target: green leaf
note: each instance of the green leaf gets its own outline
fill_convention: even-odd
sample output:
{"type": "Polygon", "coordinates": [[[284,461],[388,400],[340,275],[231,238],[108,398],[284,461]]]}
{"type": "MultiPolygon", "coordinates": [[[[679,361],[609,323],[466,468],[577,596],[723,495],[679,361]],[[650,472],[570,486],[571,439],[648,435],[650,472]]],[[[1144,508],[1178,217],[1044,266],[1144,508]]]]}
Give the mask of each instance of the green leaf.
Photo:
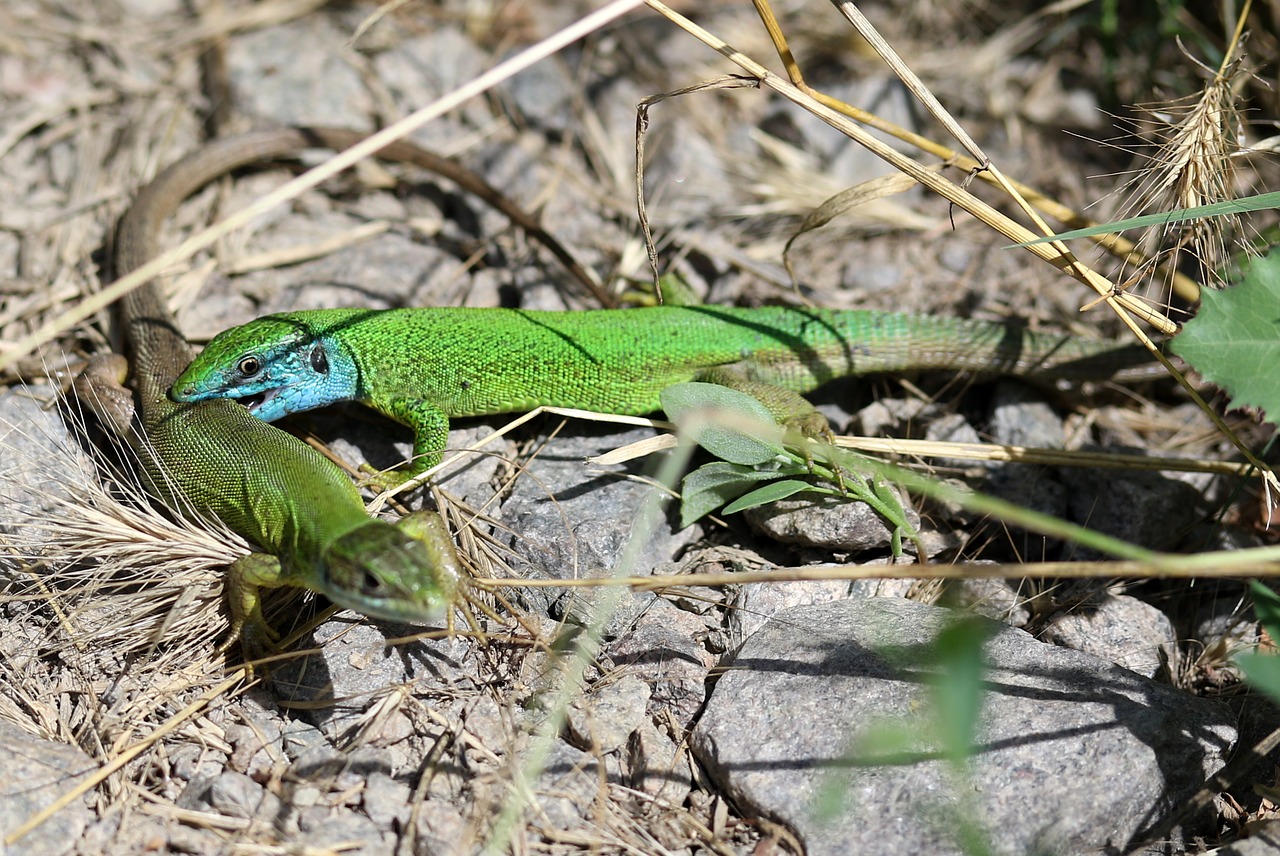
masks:
{"type": "Polygon", "coordinates": [[[1139,216],[1096,226],[1065,232],[1013,245],[1006,248],[1021,247],[1057,240],[1067,240],[1104,234],[1116,233],[1130,229],[1154,225],[1164,225],[1217,216],[1233,215],[1280,207],[1280,191],[1240,199],[1229,200],[1191,208],[1139,216]]]}
{"type": "Polygon", "coordinates": [[[1280,704],[1280,656],[1255,652],[1245,652],[1235,656],[1234,660],[1242,670],[1248,683],[1263,692],[1275,703],[1280,704]]]}
{"type": "Polygon", "coordinates": [[[993,631],[990,622],[966,615],[950,623],[938,636],[934,644],[939,656],[939,676],[934,689],[937,728],[944,753],[953,764],[960,766],[972,753],[972,745],[982,705],[983,689],[982,680],[985,670],[983,647],[993,631]]]}
{"type": "Polygon", "coordinates": [[[723,513],[727,515],[740,511],[778,501],[804,491],[816,490],[815,486],[808,482],[794,479],[773,482],[748,493],[724,508],[723,513]]]}
{"type": "Polygon", "coordinates": [[[1255,612],[1259,620],[1273,640],[1280,640],[1280,596],[1267,586],[1258,580],[1254,580],[1249,584],[1254,601],[1255,612]]]}
{"type": "Polygon", "coordinates": [[[681,493],[680,525],[683,529],[751,489],[754,484],[781,477],[779,473],[759,470],[746,466],[720,461],[705,465],[687,474],[682,482],[681,493]]]}
{"type": "MultiPolygon", "coordinates": [[[[1253,651],[1239,654],[1234,657],[1235,662],[1239,665],[1249,683],[1268,695],[1273,702],[1280,704],[1280,656],[1253,651]]],[[[1280,596],[1260,581],[1254,580],[1250,584],[1256,614],[1260,623],[1273,640],[1280,639],[1280,596]]]]}
{"type": "Polygon", "coordinates": [[[1275,422],[1280,412],[1280,304],[1280,252],[1273,251],[1263,258],[1250,260],[1244,268],[1244,279],[1240,284],[1222,291],[1202,290],[1200,311],[1170,343],[1170,348],[1205,378],[1226,391],[1235,407],[1254,407],[1264,411],[1269,421],[1275,422]]]}
{"type": "Polygon", "coordinates": [[[767,463],[786,452],[781,443],[782,431],[765,406],[749,395],[717,384],[691,382],[673,385],[660,392],[661,407],[672,421],[711,454],[728,462],[751,466],[767,463]]]}

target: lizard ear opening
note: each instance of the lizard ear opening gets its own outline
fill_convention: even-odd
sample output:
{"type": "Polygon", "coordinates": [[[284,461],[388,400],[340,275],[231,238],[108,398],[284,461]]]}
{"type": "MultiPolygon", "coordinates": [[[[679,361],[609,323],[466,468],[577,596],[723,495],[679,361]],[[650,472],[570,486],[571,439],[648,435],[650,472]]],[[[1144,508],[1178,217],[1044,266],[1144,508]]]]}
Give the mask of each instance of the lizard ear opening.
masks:
{"type": "Polygon", "coordinates": [[[310,364],[313,370],[320,374],[327,374],[329,370],[328,356],[323,345],[317,344],[312,349],[309,356],[310,364]]]}

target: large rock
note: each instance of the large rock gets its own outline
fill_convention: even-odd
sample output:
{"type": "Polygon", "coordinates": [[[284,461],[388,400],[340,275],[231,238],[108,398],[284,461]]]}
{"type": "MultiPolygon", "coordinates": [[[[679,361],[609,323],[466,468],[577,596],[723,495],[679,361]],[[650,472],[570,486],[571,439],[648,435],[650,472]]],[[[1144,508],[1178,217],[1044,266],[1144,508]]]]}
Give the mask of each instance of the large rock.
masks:
{"type": "MultiPolygon", "coordinates": [[[[584,465],[584,459],[653,435],[648,429],[600,432],[584,426],[580,433],[563,435],[526,464],[497,516],[509,533],[513,572],[533,578],[579,579],[620,574],[646,576],[696,538],[697,528],[674,531],[665,511],[656,513],[643,522],[655,499],[655,489],[643,480],[628,477],[625,471],[584,465]]],[[[521,590],[513,594],[531,610],[582,625],[599,618],[606,638],[626,633],[645,610],[655,607],[653,593],[616,589],[544,589],[521,590]]]]}
{"type": "MultiPolygon", "coordinates": [[[[0,721],[0,835],[9,835],[80,783],[82,779],[97,769],[97,763],[77,747],[36,737],[8,722],[0,721]]],[[[85,796],[80,796],[56,812],[45,822],[2,850],[7,854],[46,854],[50,856],[71,852],[93,817],[85,796]]]]}
{"type": "Polygon", "coordinates": [[[934,639],[958,613],[905,600],[877,598],[837,601],[783,612],[747,641],[716,686],[693,736],[693,749],[738,804],[785,823],[799,834],[810,856],[871,852],[880,854],[961,853],[958,831],[971,824],[993,854],[1078,853],[1127,848],[1220,768],[1236,737],[1232,713],[1218,702],[1192,697],[1094,657],[1038,642],[1027,633],[978,617],[986,633],[982,704],[974,735],[976,750],[962,771],[941,757],[937,721],[934,689],[942,670],[934,639]]]}

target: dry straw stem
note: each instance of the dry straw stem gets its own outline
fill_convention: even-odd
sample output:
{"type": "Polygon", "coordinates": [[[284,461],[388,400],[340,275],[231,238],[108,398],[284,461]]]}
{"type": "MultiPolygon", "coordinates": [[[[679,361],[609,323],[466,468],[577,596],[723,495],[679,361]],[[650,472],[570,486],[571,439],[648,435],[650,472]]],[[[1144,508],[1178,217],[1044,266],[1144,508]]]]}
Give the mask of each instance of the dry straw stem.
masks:
{"type": "MultiPolygon", "coordinates": [[[[11,586],[0,602],[34,601],[48,606],[62,632],[50,627],[49,644],[107,656],[116,661],[132,660],[163,642],[171,644],[160,658],[144,657],[132,665],[133,676],[161,674],[176,661],[188,661],[209,650],[208,640],[220,636],[228,627],[220,609],[223,575],[218,569],[249,552],[245,541],[224,528],[174,514],[172,520],[161,515],[130,471],[118,472],[99,456],[89,460],[65,439],[57,438],[46,453],[77,464],[57,493],[26,483],[23,473],[39,473],[51,466],[34,452],[20,453],[11,444],[0,439],[0,450],[7,453],[16,474],[0,473],[0,486],[32,492],[36,506],[15,506],[23,521],[9,534],[0,534],[0,553],[19,564],[30,583],[25,590],[11,586]],[[99,473],[115,471],[113,493],[102,486],[99,473]],[[30,455],[28,460],[14,461],[16,454],[30,455]]],[[[65,417],[74,425],[79,417],[68,410],[65,417]]],[[[0,423],[0,429],[23,430],[0,423]]]]}
{"type": "Polygon", "coordinates": [[[850,565],[783,567],[765,571],[743,571],[728,573],[704,573],[556,580],[515,578],[486,580],[483,585],[507,588],[598,588],[625,585],[641,591],[734,585],[842,580],[886,579],[957,580],[984,578],[1014,579],[1039,577],[1089,579],[1119,577],[1139,579],[1178,578],[1246,579],[1263,576],[1280,576],[1280,546],[1190,555],[1154,554],[1148,559],[1098,562],[1050,562],[1015,564],[850,565]]]}
{"type": "MultiPolygon", "coordinates": [[[[372,500],[368,505],[368,509],[371,514],[379,511],[396,496],[424,485],[438,473],[480,450],[485,446],[545,413],[589,417],[601,415],[582,411],[548,407],[539,407],[509,421],[500,428],[479,439],[457,453],[442,460],[439,464],[396,486],[386,489],[372,500]]],[[[653,424],[650,420],[634,417],[618,417],[604,421],[619,421],[628,420],[628,424],[653,424]]]]}
{"type": "Polygon", "coordinates": [[[864,452],[891,454],[907,457],[937,457],[989,462],[1011,462],[1051,466],[1066,466],[1111,469],[1188,472],[1243,476],[1251,475],[1252,469],[1248,463],[1213,460],[1124,454],[992,444],[929,441],[887,438],[855,437],[837,437],[835,443],[838,447],[864,452]]]}
{"type": "MultiPolygon", "coordinates": [[[[947,110],[912,70],[880,35],[868,19],[848,0],[833,0],[838,9],[916,97],[944,127],[976,160],[979,165],[978,174],[989,174],[1003,191],[1012,198],[1043,234],[1052,234],[1052,230],[1039,214],[989,157],[947,110]]],[[[1066,258],[1071,253],[1064,243],[1053,241],[1053,246],[1066,258]]]]}
{"type": "MultiPolygon", "coordinates": [[[[973,443],[851,436],[837,436],[834,441],[835,446],[856,451],[896,455],[907,458],[941,458],[971,460],[978,462],[1010,462],[1037,465],[1156,471],[1190,472],[1242,476],[1252,472],[1248,463],[1216,460],[1095,452],[1001,444],[973,443]]],[[[603,466],[615,465],[676,447],[678,441],[674,434],[663,434],[634,442],[600,455],[589,458],[589,462],[603,466]]],[[[598,421],[617,422],[674,430],[670,423],[638,417],[620,417],[584,412],[546,408],[552,411],[598,421]]]]}
{"type": "MultiPolygon", "coordinates": [[[[1027,210],[1028,204],[1074,229],[1091,227],[1098,224],[1025,184],[1007,179],[997,171],[987,172],[989,162],[969,136],[943,110],[938,118],[950,128],[956,128],[952,135],[971,144],[979,159],[970,158],[948,147],[825,94],[808,86],[767,0],[752,0],[793,85],[826,106],[860,123],[888,134],[988,182],[1003,187],[1027,210]]],[[[1147,260],[1134,243],[1118,234],[1092,236],[1092,240],[1133,267],[1146,264],[1147,260]]],[[[1176,294],[1193,302],[1198,296],[1199,284],[1173,269],[1170,274],[1176,294]]],[[[909,86],[927,103],[938,104],[936,100],[907,68],[909,86]]],[[[876,42],[885,44],[867,23],[867,27],[876,42]]],[[[841,11],[849,15],[842,4],[841,11]]]]}
{"type": "MultiPolygon", "coordinates": [[[[971,214],[1015,243],[1027,243],[1040,237],[967,191],[878,140],[839,112],[770,71],[762,65],[657,0],[646,0],[649,6],[740,67],[760,79],[761,83],[802,107],[897,169],[971,214]]],[[[1177,326],[1165,316],[1147,307],[1132,295],[1123,292],[1108,279],[1072,257],[1059,242],[1026,245],[1027,250],[1094,289],[1130,330],[1178,382],[1192,399],[1214,422],[1219,431],[1233,443],[1247,462],[1258,470],[1269,489],[1280,493],[1280,480],[1236,435],[1225,422],[1205,401],[1140,327],[1133,316],[1138,316],[1166,334],[1176,333],[1177,326]]]]}

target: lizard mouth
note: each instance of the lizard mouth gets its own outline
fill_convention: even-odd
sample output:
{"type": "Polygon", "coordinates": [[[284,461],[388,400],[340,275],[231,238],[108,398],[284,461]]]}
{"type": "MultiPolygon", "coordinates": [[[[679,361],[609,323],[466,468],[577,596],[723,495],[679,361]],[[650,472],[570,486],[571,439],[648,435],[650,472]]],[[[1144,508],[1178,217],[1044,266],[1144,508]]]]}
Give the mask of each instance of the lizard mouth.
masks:
{"type": "Polygon", "coordinates": [[[241,401],[251,413],[257,416],[262,407],[274,399],[280,390],[276,389],[269,389],[259,393],[243,397],[241,401]]]}

